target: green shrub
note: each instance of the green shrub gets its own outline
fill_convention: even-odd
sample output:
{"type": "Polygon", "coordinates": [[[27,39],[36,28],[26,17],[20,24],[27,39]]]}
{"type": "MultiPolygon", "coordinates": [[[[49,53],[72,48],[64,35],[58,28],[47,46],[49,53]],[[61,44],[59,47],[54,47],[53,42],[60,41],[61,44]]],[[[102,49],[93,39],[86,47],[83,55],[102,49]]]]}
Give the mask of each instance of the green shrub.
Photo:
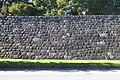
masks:
{"type": "Polygon", "coordinates": [[[8,12],[10,13],[10,15],[18,16],[17,15],[19,16],[20,15],[26,16],[24,15],[31,15],[29,16],[35,15],[36,11],[32,5],[31,4],[27,4],[20,2],[22,3],[12,3],[12,5],[8,8],[8,12]]]}

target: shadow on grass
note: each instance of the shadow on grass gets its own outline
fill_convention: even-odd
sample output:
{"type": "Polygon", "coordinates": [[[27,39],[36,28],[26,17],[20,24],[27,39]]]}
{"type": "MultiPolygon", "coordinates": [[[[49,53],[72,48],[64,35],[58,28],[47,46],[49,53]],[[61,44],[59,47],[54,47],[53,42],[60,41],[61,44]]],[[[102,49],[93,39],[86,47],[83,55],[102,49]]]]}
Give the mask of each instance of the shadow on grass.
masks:
{"type": "Polygon", "coordinates": [[[17,62],[7,61],[3,61],[1,62],[0,63],[0,70],[63,70],[61,71],[70,70],[74,71],[81,70],[85,70],[83,71],[92,70],[109,70],[120,69],[120,64],[110,63],[57,63],[53,62],[47,63],[33,62],[27,62],[21,61],[17,62]]]}

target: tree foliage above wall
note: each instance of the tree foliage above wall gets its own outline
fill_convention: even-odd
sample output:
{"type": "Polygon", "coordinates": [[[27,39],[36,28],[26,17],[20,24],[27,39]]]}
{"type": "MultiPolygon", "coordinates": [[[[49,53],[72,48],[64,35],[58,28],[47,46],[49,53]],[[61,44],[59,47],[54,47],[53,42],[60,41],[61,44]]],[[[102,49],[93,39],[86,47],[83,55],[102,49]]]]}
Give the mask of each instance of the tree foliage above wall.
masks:
{"type": "Polygon", "coordinates": [[[62,16],[67,15],[109,15],[118,14],[116,15],[120,14],[120,0],[0,0],[0,15],[9,16],[7,15],[12,16],[10,15],[19,16],[35,16],[33,15],[40,16],[59,16],[64,15],[62,16]]]}

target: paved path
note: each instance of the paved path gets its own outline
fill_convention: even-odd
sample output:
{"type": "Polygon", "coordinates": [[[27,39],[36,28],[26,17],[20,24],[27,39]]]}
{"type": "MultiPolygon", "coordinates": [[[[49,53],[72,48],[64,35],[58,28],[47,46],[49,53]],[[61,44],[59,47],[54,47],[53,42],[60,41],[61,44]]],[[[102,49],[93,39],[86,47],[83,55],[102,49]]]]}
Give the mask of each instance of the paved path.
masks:
{"type": "Polygon", "coordinates": [[[79,70],[42,70],[40,71],[0,71],[0,80],[120,80],[120,70],[99,70],[101,71],[97,70],[92,70],[94,71],[90,70],[81,71],[79,70]]]}

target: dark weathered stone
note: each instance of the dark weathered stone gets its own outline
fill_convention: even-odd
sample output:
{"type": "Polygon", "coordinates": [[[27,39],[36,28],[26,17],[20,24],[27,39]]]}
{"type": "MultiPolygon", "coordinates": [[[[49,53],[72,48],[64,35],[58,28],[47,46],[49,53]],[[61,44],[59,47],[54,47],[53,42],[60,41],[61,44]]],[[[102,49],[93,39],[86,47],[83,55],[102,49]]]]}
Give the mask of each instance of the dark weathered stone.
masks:
{"type": "Polygon", "coordinates": [[[0,17],[0,58],[5,58],[26,59],[72,59],[76,60],[81,59],[98,59],[96,60],[103,59],[120,60],[120,38],[120,16],[118,15],[109,15],[101,16],[103,15],[84,16],[80,15],[78,16],[70,16],[62,17],[64,16],[59,17],[55,16],[51,17],[32,16],[14,16],[0,17]]]}

